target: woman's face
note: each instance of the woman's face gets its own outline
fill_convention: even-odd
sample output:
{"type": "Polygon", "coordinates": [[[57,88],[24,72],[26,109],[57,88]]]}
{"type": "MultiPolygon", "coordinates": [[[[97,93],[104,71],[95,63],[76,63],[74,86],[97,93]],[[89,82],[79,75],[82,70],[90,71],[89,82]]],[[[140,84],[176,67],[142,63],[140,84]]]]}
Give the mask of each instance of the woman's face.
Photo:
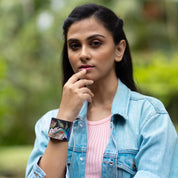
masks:
{"type": "Polygon", "coordinates": [[[113,38],[110,32],[105,28],[101,22],[92,17],[73,23],[69,29],[67,36],[67,44],[68,54],[69,60],[74,72],[75,73],[81,70],[86,69],[87,71],[86,78],[89,79],[96,81],[101,79],[105,79],[108,77],[115,77],[115,65],[114,63],[117,53],[118,50],[114,43],[113,38]]]}

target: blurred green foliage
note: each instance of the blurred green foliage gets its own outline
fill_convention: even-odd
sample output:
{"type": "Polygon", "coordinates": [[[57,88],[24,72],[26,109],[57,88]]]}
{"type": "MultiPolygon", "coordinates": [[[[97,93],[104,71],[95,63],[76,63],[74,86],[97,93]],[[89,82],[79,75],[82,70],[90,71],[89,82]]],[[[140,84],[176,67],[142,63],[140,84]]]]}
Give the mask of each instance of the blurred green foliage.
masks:
{"type": "MultiPolygon", "coordinates": [[[[64,20],[72,9],[76,6],[91,1],[77,0],[28,0],[24,1],[14,0],[0,0],[0,19],[1,23],[0,28],[0,145],[32,144],[34,141],[34,126],[36,121],[47,111],[54,108],[58,108],[61,96],[61,77],[60,58],[63,40],[62,31],[62,25],[64,20]]],[[[105,5],[115,11],[118,15],[124,19],[125,24],[124,28],[130,44],[133,55],[133,59],[136,83],[142,92],[156,97],[162,100],[175,122],[178,117],[178,113],[177,109],[178,105],[178,55],[177,51],[178,43],[177,37],[178,21],[178,3],[173,1],[169,2],[165,0],[154,1],[142,0],[135,1],[129,0],[113,0],[109,1],[105,0],[95,0],[93,2],[105,5]]]]}
{"type": "Polygon", "coordinates": [[[178,93],[178,52],[173,54],[172,56],[167,56],[162,52],[156,52],[153,54],[148,54],[148,56],[144,58],[146,59],[149,55],[149,62],[147,61],[142,61],[138,57],[135,66],[135,77],[141,85],[142,90],[147,93],[152,93],[152,95],[158,96],[165,104],[166,106],[170,104],[170,95],[173,95],[178,93]]]}
{"type": "Polygon", "coordinates": [[[134,74],[137,85],[141,92],[159,98],[164,104],[168,110],[173,121],[177,123],[178,112],[177,107],[178,109],[178,52],[175,52],[167,54],[165,52],[157,51],[156,52],[148,54],[147,53],[143,53],[135,54],[134,56],[137,60],[134,61],[134,67],[135,71],[134,74]]]}

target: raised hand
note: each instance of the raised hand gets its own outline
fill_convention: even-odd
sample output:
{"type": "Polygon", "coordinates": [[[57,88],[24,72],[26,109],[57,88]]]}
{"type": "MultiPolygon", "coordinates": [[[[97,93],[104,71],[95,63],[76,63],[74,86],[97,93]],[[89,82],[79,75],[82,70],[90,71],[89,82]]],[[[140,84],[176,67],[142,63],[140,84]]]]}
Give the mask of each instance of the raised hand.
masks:
{"type": "Polygon", "coordinates": [[[82,70],[72,76],[66,83],[63,88],[63,90],[61,102],[57,118],[64,120],[71,121],[71,122],[75,120],[80,111],[83,104],[85,100],[88,100],[88,102],[92,102],[92,98],[94,95],[89,88],[85,87],[93,84],[93,80],[84,79],[87,72],[87,70],[82,70]]]}

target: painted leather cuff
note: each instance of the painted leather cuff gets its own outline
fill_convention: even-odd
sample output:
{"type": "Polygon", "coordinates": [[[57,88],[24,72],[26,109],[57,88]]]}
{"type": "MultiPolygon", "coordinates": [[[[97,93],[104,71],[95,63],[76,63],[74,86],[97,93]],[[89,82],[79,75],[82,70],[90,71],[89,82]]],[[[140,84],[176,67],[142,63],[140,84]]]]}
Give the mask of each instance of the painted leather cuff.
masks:
{"type": "Polygon", "coordinates": [[[63,141],[69,141],[72,125],[72,122],[61,120],[56,118],[52,118],[51,121],[50,127],[49,129],[48,136],[53,139],[63,141]]]}

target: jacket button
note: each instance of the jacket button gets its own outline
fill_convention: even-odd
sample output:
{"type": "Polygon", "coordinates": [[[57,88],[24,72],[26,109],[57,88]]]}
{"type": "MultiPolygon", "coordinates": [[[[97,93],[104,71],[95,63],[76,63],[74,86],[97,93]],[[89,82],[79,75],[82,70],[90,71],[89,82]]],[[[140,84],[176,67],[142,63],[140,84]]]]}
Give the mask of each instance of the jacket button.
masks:
{"type": "Polygon", "coordinates": [[[80,161],[83,161],[83,157],[80,157],[80,161]]]}

